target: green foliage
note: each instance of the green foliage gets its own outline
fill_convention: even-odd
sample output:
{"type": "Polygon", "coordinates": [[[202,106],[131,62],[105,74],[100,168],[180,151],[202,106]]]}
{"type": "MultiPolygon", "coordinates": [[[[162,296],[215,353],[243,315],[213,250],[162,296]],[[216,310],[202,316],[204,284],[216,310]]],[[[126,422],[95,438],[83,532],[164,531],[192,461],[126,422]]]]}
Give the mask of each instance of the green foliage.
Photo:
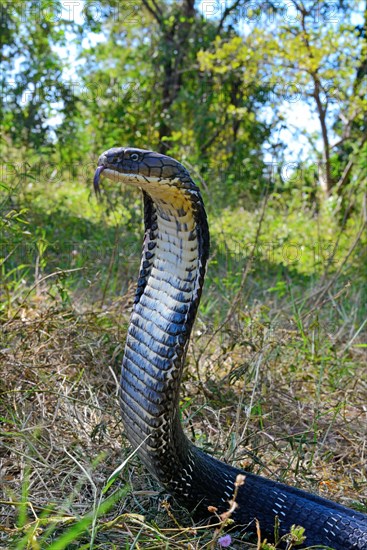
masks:
{"type": "Polygon", "coordinates": [[[43,186],[40,182],[26,187],[17,194],[18,207],[12,209],[10,195],[3,201],[0,231],[1,302],[0,313],[7,315],[16,312],[27,295],[47,292],[49,296],[65,305],[70,303],[70,290],[82,296],[86,291],[89,296],[94,295],[99,297],[126,290],[128,281],[139,265],[138,257],[141,245],[141,204],[138,196],[127,193],[124,201],[112,209],[104,202],[99,205],[88,189],[73,182],[43,186]],[[22,204],[27,204],[29,208],[22,208],[22,204]]]}
{"type": "Polygon", "coordinates": [[[55,106],[61,102],[62,106],[61,112],[74,112],[74,102],[69,88],[62,78],[63,64],[54,47],[55,44],[62,46],[66,43],[66,34],[67,22],[60,17],[63,3],[58,1],[51,4],[45,0],[39,1],[30,0],[26,2],[14,1],[3,7],[1,14],[1,28],[2,32],[1,51],[1,61],[4,68],[0,82],[2,90],[1,100],[2,122],[2,130],[15,147],[24,152],[26,157],[31,151],[48,152],[53,150],[48,119],[55,114],[55,106]]]}

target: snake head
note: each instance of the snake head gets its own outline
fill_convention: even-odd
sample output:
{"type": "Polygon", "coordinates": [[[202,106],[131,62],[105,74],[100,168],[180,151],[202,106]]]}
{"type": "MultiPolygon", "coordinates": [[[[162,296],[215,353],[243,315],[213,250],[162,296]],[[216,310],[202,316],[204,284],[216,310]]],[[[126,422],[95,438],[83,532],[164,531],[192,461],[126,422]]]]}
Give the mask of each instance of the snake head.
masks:
{"type": "Polygon", "coordinates": [[[94,179],[94,186],[96,191],[99,191],[99,182],[101,174],[110,179],[137,186],[147,189],[149,182],[154,183],[159,181],[170,182],[176,186],[186,188],[192,189],[196,188],[184,166],[174,159],[168,156],[148,150],[126,147],[114,147],[104,152],[100,157],[94,179]]]}

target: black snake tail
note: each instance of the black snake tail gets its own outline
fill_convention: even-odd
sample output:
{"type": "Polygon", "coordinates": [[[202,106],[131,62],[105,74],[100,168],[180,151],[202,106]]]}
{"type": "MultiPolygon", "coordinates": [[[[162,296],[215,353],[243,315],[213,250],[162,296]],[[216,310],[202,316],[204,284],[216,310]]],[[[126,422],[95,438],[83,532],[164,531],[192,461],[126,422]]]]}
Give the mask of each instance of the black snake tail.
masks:
{"type": "Polygon", "coordinates": [[[255,530],[255,519],[259,521],[262,534],[271,537],[277,517],[280,524],[280,534],[288,533],[292,524],[301,525],[306,529],[306,545],[323,545],[339,550],[367,550],[367,516],[312,494],[236,469],[205,454],[192,444],[184,434],[179,419],[179,391],[187,346],[201,295],[209,249],[209,234],[206,216],[201,195],[186,169],[172,158],[149,151],[132,148],[113,148],[101,155],[94,182],[97,189],[101,175],[142,189],[144,194],[145,220],[145,235],[135,301],[128,331],[122,368],[120,397],[123,422],[128,439],[135,448],[139,446],[139,456],[147,468],[178,501],[205,517],[209,515],[208,506],[213,506],[221,513],[227,510],[234,491],[234,484],[238,473],[245,476],[244,484],[239,489],[237,499],[238,506],[232,516],[238,524],[255,530]]]}

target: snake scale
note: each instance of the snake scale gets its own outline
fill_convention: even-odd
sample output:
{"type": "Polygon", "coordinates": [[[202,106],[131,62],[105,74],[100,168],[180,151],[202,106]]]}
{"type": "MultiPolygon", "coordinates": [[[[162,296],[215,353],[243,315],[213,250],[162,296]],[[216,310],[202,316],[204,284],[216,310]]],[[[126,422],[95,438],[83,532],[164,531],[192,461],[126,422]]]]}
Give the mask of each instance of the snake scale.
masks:
{"type": "Polygon", "coordinates": [[[338,550],[367,550],[367,515],[342,506],[313,494],[234,468],[204,453],[185,436],[179,418],[179,391],[186,352],[201,295],[209,249],[209,233],[206,215],[201,194],[185,167],[173,158],[147,150],[115,147],[103,153],[99,159],[94,182],[97,191],[101,176],[142,189],[144,200],[145,236],[135,299],[127,336],[122,368],[120,395],[122,418],[127,437],[149,471],[180,503],[204,517],[209,517],[208,505],[217,508],[218,513],[225,512],[234,493],[237,474],[245,475],[244,484],[239,487],[236,499],[237,505],[232,517],[237,524],[255,531],[255,518],[259,522],[262,534],[272,537],[276,518],[279,522],[281,535],[288,532],[293,524],[302,525],[306,530],[305,545],[325,546],[338,550]]]}

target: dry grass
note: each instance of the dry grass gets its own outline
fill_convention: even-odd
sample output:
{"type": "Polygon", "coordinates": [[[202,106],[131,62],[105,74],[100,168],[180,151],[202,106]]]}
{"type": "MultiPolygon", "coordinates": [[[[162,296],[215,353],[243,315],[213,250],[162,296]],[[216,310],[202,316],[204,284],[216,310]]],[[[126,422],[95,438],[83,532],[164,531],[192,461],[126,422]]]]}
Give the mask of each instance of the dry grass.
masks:
{"type": "MultiPolygon", "coordinates": [[[[50,300],[42,293],[21,309],[16,317],[3,325],[0,344],[1,372],[0,388],[1,446],[0,452],[2,485],[0,534],[4,548],[218,548],[219,531],[193,525],[191,519],[171,501],[165,505],[166,496],[141,467],[136,457],[131,458],[107,492],[106,485],[109,477],[131,452],[123,435],[116,393],[125,332],[131,303],[130,295],[108,307],[79,312],[50,300]]],[[[234,317],[225,330],[217,334],[200,319],[196,325],[189,354],[189,372],[182,396],[182,408],[187,433],[210,452],[247,469],[316,492],[350,506],[367,507],[366,451],[367,419],[367,389],[363,348],[348,347],[351,337],[346,331],[328,338],[325,330],[308,320],[307,328],[291,319],[288,313],[278,317],[275,327],[270,324],[271,311],[255,305],[240,316],[234,317]]],[[[232,541],[232,548],[246,548],[239,533],[232,541]]]]}

